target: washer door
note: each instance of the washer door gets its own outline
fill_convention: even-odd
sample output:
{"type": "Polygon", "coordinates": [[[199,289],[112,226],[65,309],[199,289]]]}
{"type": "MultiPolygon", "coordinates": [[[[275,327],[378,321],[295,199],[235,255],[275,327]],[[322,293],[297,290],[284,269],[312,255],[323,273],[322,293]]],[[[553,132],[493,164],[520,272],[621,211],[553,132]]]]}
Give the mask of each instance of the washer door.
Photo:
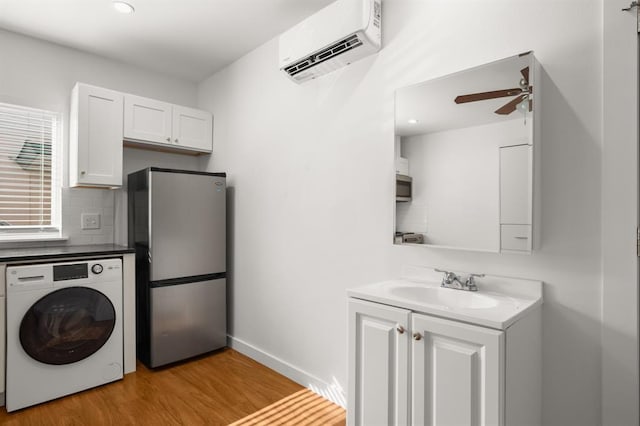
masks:
{"type": "Polygon", "coordinates": [[[108,340],[115,326],[115,310],[112,303],[104,294],[96,290],[83,287],[68,287],[50,293],[38,300],[27,312],[23,318],[20,327],[19,336],[22,347],[29,356],[42,363],[53,365],[62,365],[77,362],[90,356],[101,348],[108,340]]]}

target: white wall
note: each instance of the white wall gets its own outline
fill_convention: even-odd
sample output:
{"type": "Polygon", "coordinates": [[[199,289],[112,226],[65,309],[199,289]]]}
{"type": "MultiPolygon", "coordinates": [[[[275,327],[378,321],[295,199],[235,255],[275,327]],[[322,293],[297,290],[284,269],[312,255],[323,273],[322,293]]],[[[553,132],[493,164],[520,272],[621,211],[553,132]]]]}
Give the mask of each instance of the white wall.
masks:
{"type": "Polygon", "coordinates": [[[548,425],[595,425],[600,423],[600,305],[601,301],[600,202],[602,131],[602,0],[529,1],[521,0],[384,0],[384,48],[378,55],[301,86],[289,81],[277,71],[277,40],[272,40],[200,84],[199,105],[212,111],[216,118],[214,155],[208,169],[227,171],[232,188],[230,244],[231,291],[231,335],[330,383],[336,379],[346,390],[346,288],[395,276],[402,264],[415,264],[543,280],[546,284],[543,332],[543,424],[548,425]],[[393,133],[394,89],[518,53],[533,48],[545,71],[542,77],[542,221],[541,249],[529,257],[393,246],[394,137],[393,133]]]}
{"type": "MultiPolygon", "coordinates": [[[[63,138],[63,183],[68,186],[68,134],[70,95],[73,85],[78,81],[125,92],[149,97],[187,106],[195,106],[197,97],[195,84],[113,61],[108,59],[14,33],[0,30],[0,102],[10,103],[54,111],[62,114],[63,138]]],[[[66,187],[62,191],[62,219],[63,233],[69,237],[68,244],[113,243],[114,239],[124,241],[118,235],[126,235],[126,215],[123,215],[122,190],[116,195],[116,191],[95,189],[79,189],[66,187]],[[80,212],[101,213],[101,230],[80,230],[80,212]]],[[[125,154],[125,173],[152,165],[168,167],[174,164],[196,169],[201,161],[194,157],[158,153],[145,151],[141,160],[140,154],[125,154]]]]}

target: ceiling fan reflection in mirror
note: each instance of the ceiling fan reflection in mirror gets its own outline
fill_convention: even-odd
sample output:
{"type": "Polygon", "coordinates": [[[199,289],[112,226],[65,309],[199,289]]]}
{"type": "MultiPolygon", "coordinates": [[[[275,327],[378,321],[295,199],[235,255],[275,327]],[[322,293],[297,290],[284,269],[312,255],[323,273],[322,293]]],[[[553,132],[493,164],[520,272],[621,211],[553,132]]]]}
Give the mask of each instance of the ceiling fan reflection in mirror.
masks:
{"type": "Polygon", "coordinates": [[[522,76],[519,83],[519,87],[515,88],[484,92],[456,96],[455,103],[459,104],[479,101],[507,97],[518,96],[496,110],[495,113],[501,115],[509,115],[517,109],[523,112],[532,111],[532,91],[533,87],[529,85],[529,67],[527,66],[520,71],[522,76]]]}

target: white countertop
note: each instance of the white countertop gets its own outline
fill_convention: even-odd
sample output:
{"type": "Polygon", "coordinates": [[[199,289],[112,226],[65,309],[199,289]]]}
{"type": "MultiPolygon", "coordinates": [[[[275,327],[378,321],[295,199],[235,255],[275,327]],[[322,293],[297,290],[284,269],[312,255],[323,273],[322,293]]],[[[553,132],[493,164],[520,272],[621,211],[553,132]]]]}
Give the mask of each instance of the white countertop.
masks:
{"type": "MultiPolygon", "coordinates": [[[[461,321],[497,329],[504,330],[543,303],[542,290],[543,283],[539,281],[488,275],[475,280],[479,289],[475,292],[440,287],[442,275],[430,268],[416,267],[404,267],[402,278],[375,283],[347,290],[348,296],[403,308],[417,312],[461,321]]],[[[467,274],[457,271],[453,271],[465,278],[467,274]]]]}

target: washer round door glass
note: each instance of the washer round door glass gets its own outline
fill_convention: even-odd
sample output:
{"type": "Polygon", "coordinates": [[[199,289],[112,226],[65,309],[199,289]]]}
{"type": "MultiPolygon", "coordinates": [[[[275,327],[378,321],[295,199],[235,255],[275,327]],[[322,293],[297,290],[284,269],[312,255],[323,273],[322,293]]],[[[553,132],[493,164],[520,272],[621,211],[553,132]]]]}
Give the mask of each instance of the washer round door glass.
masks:
{"type": "Polygon", "coordinates": [[[50,293],[38,300],[26,313],[21,322],[19,333],[20,342],[26,353],[36,360],[46,364],[61,365],[77,362],[90,356],[99,350],[108,340],[115,326],[115,310],[110,300],[103,294],[96,290],[84,287],[68,287],[50,293]]]}

